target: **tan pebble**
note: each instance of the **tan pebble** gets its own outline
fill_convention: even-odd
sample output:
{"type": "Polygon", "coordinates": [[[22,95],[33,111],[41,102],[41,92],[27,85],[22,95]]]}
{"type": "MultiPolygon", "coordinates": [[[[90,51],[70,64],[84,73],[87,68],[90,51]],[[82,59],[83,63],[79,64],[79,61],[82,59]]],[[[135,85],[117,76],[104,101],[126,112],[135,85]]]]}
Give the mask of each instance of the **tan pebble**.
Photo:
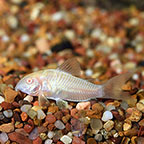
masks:
{"type": "Polygon", "coordinates": [[[45,51],[49,49],[49,43],[48,42],[45,38],[41,38],[37,40],[36,41],[36,46],[40,53],[42,53],[47,52],[45,51]]]}
{"type": "Polygon", "coordinates": [[[135,108],[129,108],[126,110],[127,114],[127,119],[128,119],[134,122],[138,122],[140,119],[142,115],[142,113],[138,110],[135,108]]]}
{"type": "Polygon", "coordinates": [[[92,110],[97,111],[97,113],[98,113],[102,112],[104,108],[101,104],[97,103],[96,103],[92,105],[92,110]]]}
{"type": "Polygon", "coordinates": [[[144,112],[144,104],[140,102],[139,101],[136,105],[137,109],[142,112],[144,112]]]}
{"type": "Polygon", "coordinates": [[[0,131],[8,133],[14,131],[14,125],[11,123],[6,123],[8,124],[4,124],[0,125],[0,131]]]}
{"type": "Polygon", "coordinates": [[[132,125],[130,120],[125,120],[125,123],[123,125],[123,130],[125,131],[131,129],[132,125]]]}
{"type": "Polygon", "coordinates": [[[143,119],[138,123],[140,126],[144,126],[144,119],[143,119]]]}
{"type": "Polygon", "coordinates": [[[108,120],[103,126],[106,131],[110,131],[114,126],[114,122],[112,120],[108,120]]]}
{"type": "Polygon", "coordinates": [[[76,107],[77,110],[90,109],[90,102],[81,102],[77,104],[76,107]]]}

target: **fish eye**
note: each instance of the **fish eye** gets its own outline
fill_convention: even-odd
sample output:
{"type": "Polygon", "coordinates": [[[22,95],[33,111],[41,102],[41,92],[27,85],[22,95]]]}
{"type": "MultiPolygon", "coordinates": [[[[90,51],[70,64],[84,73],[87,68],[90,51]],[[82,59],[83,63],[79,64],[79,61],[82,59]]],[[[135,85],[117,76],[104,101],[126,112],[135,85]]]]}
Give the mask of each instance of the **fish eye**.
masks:
{"type": "Polygon", "coordinates": [[[29,84],[31,84],[33,81],[33,79],[29,78],[25,81],[29,84]]]}

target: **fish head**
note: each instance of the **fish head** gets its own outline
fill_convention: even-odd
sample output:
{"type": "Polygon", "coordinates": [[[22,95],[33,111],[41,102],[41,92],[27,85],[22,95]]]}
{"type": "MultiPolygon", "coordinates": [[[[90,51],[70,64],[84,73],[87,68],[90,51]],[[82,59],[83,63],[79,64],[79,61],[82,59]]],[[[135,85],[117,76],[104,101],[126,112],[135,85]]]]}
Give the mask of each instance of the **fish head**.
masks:
{"type": "Polygon", "coordinates": [[[33,96],[37,96],[39,94],[41,87],[41,82],[39,78],[39,75],[34,73],[30,74],[21,79],[17,84],[15,88],[16,91],[21,91],[25,93],[33,96]]]}

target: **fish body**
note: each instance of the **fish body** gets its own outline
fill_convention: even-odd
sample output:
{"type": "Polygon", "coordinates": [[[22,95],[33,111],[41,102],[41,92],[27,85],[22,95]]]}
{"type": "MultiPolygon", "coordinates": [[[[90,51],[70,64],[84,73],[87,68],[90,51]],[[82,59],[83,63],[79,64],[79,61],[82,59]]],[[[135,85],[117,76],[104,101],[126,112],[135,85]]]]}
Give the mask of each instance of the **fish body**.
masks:
{"type": "Polygon", "coordinates": [[[80,76],[80,67],[76,59],[72,58],[63,63],[61,66],[56,69],[51,69],[43,70],[29,74],[19,81],[15,88],[17,90],[19,90],[30,95],[37,96],[38,96],[40,104],[41,103],[48,98],[49,99],[58,100],[56,99],[61,99],[71,101],[86,101],[91,99],[102,98],[123,99],[131,98],[126,93],[122,92],[121,87],[131,76],[133,74],[129,72],[124,74],[119,75],[115,77],[114,77],[104,84],[102,85],[97,85],[85,80],[75,76],[80,76]]]}

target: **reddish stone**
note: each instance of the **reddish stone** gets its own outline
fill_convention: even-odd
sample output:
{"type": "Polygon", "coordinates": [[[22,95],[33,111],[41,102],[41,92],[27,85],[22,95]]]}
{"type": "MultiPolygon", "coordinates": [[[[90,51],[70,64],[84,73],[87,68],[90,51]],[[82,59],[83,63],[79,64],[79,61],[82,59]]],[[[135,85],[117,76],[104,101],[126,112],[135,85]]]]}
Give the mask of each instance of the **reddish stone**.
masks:
{"type": "Polygon", "coordinates": [[[34,124],[33,120],[29,119],[28,121],[29,125],[31,125],[34,129],[34,124]]]}
{"type": "Polygon", "coordinates": [[[61,120],[63,116],[62,112],[61,111],[57,111],[54,115],[55,116],[57,120],[61,120]]]}
{"type": "Polygon", "coordinates": [[[48,128],[51,132],[54,128],[55,127],[54,124],[50,124],[49,123],[48,128]]]}
{"type": "Polygon", "coordinates": [[[27,121],[28,117],[27,113],[26,112],[22,112],[20,116],[21,116],[22,121],[27,121]]]}
{"type": "Polygon", "coordinates": [[[73,144],[85,144],[85,142],[79,138],[78,137],[74,137],[72,143],[73,144]]]}
{"type": "Polygon", "coordinates": [[[55,144],[65,144],[63,142],[59,141],[55,144]]]}
{"type": "Polygon", "coordinates": [[[33,129],[33,127],[31,125],[27,124],[24,126],[24,130],[28,133],[30,133],[33,129]]]}
{"type": "Polygon", "coordinates": [[[33,139],[33,144],[42,144],[42,139],[39,137],[37,137],[34,141],[33,139]]]}
{"type": "Polygon", "coordinates": [[[69,114],[69,110],[67,109],[63,109],[61,110],[64,115],[65,115],[69,114]]]}
{"type": "Polygon", "coordinates": [[[56,120],[55,116],[51,114],[49,114],[47,115],[45,120],[48,121],[49,124],[51,124],[55,122],[56,120]]]}
{"type": "Polygon", "coordinates": [[[1,107],[5,110],[10,109],[12,109],[12,104],[10,103],[8,103],[4,101],[4,102],[1,103],[1,107]]]}
{"type": "Polygon", "coordinates": [[[8,136],[10,140],[16,142],[20,144],[32,144],[32,141],[27,137],[26,136],[16,132],[11,132],[13,133],[9,133],[8,136]]]}
{"type": "Polygon", "coordinates": [[[79,111],[75,108],[71,109],[71,116],[77,119],[79,118],[77,112],[79,111]]]}
{"type": "Polygon", "coordinates": [[[67,131],[70,131],[71,129],[71,125],[68,123],[67,122],[65,126],[67,131]]]}

